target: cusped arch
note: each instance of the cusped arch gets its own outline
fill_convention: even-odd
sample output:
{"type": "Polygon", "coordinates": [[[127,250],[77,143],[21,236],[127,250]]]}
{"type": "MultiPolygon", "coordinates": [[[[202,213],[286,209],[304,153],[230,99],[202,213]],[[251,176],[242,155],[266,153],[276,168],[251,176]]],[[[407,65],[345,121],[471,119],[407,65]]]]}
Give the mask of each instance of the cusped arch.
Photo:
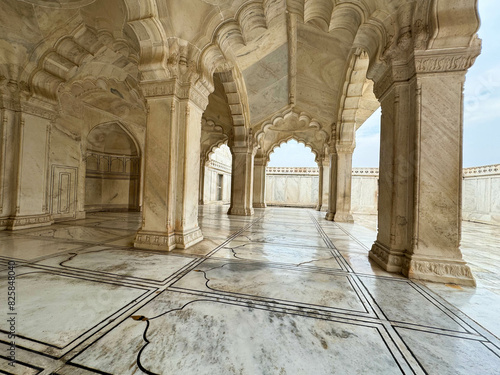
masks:
{"type": "Polygon", "coordinates": [[[301,137],[296,135],[289,135],[282,138],[273,143],[269,148],[269,150],[265,153],[266,159],[266,164],[269,163],[271,155],[274,153],[275,149],[279,147],[284,144],[288,143],[289,141],[294,140],[308,148],[309,148],[315,157],[316,162],[321,155],[321,151],[312,143],[301,137]]]}
{"type": "Polygon", "coordinates": [[[368,54],[365,50],[358,49],[351,54],[346,71],[342,92],[339,103],[339,113],[337,123],[340,129],[336,133],[337,140],[344,143],[354,143],[354,133],[371,115],[380,105],[373,91],[373,81],[366,78],[369,65],[369,59],[368,54]]]}
{"type": "Polygon", "coordinates": [[[223,145],[228,145],[228,139],[226,138],[227,139],[222,139],[217,141],[209,147],[209,148],[205,154],[205,160],[209,160],[210,156],[215,153],[217,149],[223,145]]]}

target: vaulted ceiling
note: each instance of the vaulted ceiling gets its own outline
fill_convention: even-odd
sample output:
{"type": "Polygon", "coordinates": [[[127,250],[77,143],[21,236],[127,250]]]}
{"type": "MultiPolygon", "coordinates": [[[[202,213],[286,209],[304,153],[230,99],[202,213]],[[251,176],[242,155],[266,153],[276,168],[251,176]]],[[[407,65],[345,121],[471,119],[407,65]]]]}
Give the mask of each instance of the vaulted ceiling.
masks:
{"type": "MultiPolygon", "coordinates": [[[[453,2],[441,0],[119,0],[0,0],[0,77],[0,90],[10,84],[31,95],[57,100],[63,95],[78,97],[94,106],[118,107],[130,104],[130,114],[145,110],[139,83],[177,77],[192,81],[203,81],[212,92],[205,115],[228,133],[232,125],[252,126],[254,134],[273,128],[269,123],[291,118],[290,126],[296,126],[296,118],[304,116],[320,130],[330,136],[333,124],[344,121],[355,122],[358,128],[376,108],[378,104],[373,94],[373,84],[367,77],[373,78],[391,47],[405,40],[408,35],[426,48],[442,48],[443,43],[449,46],[470,44],[471,29],[478,26],[472,22],[454,29],[451,25],[457,20],[470,18],[471,0],[453,2]],[[446,32],[439,29],[443,25],[449,25],[446,32]]],[[[302,131],[308,129],[288,129],[282,124],[281,132],[302,131]]]]}

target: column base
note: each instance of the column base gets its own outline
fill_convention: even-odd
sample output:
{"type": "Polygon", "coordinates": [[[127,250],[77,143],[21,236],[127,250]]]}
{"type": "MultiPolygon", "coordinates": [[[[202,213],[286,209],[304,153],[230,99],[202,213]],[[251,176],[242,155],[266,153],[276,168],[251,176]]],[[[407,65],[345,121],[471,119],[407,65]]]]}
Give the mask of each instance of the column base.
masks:
{"type": "Polygon", "coordinates": [[[134,248],[153,250],[165,251],[169,251],[173,250],[176,246],[176,239],[174,233],[158,232],[150,232],[141,230],[137,232],[134,242],[134,248]]]}
{"type": "Polygon", "coordinates": [[[449,283],[475,287],[476,283],[469,266],[464,261],[458,260],[437,259],[411,256],[407,256],[403,259],[402,272],[407,278],[442,283],[449,283]]]}
{"type": "Polygon", "coordinates": [[[0,228],[13,231],[17,230],[33,228],[52,225],[54,221],[49,214],[42,214],[40,215],[34,215],[18,216],[0,219],[0,228]]]}
{"type": "Polygon", "coordinates": [[[198,227],[193,230],[186,232],[175,232],[175,238],[176,248],[186,249],[187,248],[194,245],[199,242],[203,240],[203,235],[201,230],[198,227]]]}
{"type": "Polygon", "coordinates": [[[401,272],[404,259],[404,251],[400,251],[392,250],[388,248],[384,245],[377,241],[373,244],[369,253],[369,257],[385,270],[388,272],[399,273],[401,272]]]}
{"type": "Polygon", "coordinates": [[[351,213],[348,213],[336,212],[333,220],[337,222],[352,223],[354,223],[353,217],[351,213]]]}
{"type": "Polygon", "coordinates": [[[322,205],[317,205],[315,208],[316,211],[321,211],[322,205]]]}
{"type": "Polygon", "coordinates": [[[329,221],[333,221],[334,219],[335,213],[333,212],[327,212],[325,218],[325,219],[329,221]]]}
{"type": "Polygon", "coordinates": [[[251,216],[255,213],[254,212],[253,208],[246,208],[234,207],[230,207],[227,213],[228,215],[245,216],[251,216]]]}
{"type": "Polygon", "coordinates": [[[254,203],[253,206],[253,208],[266,208],[267,206],[267,204],[265,203],[254,203]]]}

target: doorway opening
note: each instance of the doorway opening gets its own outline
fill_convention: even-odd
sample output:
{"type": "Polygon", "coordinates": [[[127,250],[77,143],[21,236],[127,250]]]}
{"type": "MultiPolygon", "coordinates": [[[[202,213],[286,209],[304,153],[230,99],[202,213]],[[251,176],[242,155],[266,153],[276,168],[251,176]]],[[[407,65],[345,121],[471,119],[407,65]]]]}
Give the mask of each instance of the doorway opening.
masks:
{"type": "Polygon", "coordinates": [[[230,149],[226,144],[223,144],[215,149],[210,153],[204,168],[204,180],[203,199],[202,204],[220,203],[229,205],[231,197],[231,189],[232,157],[230,149]]]}
{"type": "Polygon", "coordinates": [[[274,148],[270,156],[270,160],[266,169],[266,203],[270,206],[299,207],[316,207],[318,203],[319,179],[319,171],[315,160],[315,156],[310,147],[306,146],[294,139],[290,139],[289,141],[274,148]]]}

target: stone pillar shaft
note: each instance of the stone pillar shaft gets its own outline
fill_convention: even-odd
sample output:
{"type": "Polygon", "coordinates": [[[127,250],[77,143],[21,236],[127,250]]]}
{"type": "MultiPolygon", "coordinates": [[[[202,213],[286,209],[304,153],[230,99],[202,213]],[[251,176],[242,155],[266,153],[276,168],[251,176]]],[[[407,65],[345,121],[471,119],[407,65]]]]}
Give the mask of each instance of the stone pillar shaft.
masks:
{"type": "Polygon", "coordinates": [[[330,158],[331,157],[327,156],[323,159],[323,176],[322,197],[322,202],[321,211],[323,211],[327,212],[328,210],[329,195],[330,183],[330,158]]]}
{"type": "Polygon", "coordinates": [[[337,156],[336,152],[330,153],[329,183],[328,210],[326,216],[325,215],[326,220],[333,221],[336,211],[337,187],[337,156]]]}
{"type": "Polygon", "coordinates": [[[186,248],[204,239],[198,225],[198,208],[200,157],[201,117],[206,104],[206,98],[193,87],[179,87],[176,82],[168,82],[174,87],[167,93],[163,94],[160,89],[146,87],[148,107],[145,159],[145,176],[142,225],[136,236],[134,247],[141,248],[171,251],[174,248],[186,248]]]}
{"type": "Polygon", "coordinates": [[[370,252],[370,257],[390,272],[401,272],[410,278],[467,285],[476,285],[470,269],[463,260],[459,247],[461,234],[462,139],[463,117],[463,86],[466,70],[477,52],[473,50],[470,56],[455,53],[450,55],[439,55],[435,52],[425,51],[415,57],[415,68],[401,65],[393,67],[392,83],[378,91],[382,106],[380,167],[379,211],[378,234],[377,239],[370,252]],[[401,79],[404,69],[411,71],[407,79],[401,79]]]}
{"type": "Polygon", "coordinates": [[[351,190],[352,168],[352,161],[353,147],[351,146],[346,147],[338,146],[337,149],[337,189],[336,208],[334,217],[334,221],[343,222],[354,222],[351,211],[351,190]]]}
{"type": "Polygon", "coordinates": [[[199,196],[198,194],[199,202],[198,200],[199,205],[204,205],[205,203],[205,196],[204,198],[205,192],[205,170],[206,158],[203,154],[201,157],[200,155],[199,182],[199,196]]]}
{"type": "Polygon", "coordinates": [[[247,216],[253,215],[254,211],[253,206],[253,188],[254,166],[254,155],[252,151],[245,147],[239,148],[233,147],[231,151],[233,156],[232,163],[231,190],[231,203],[228,214],[232,215],[247,216]]]}
{"type": "Polygon", "coordinates": [[[254,176],[253,199],[253,208],[263,208],[267,207],[265,195],[266,195],[266,168],[267,160],[262,157],[257,158],[257,156],[254,160],[254,176]]]}
{"type": "Polygon", "coordinates": [[[323,164],[323,158],[321,157],[322,158],[318,158],[318,169],[319,173],[318,184],[318,203],[316,207],[316,211],[321,211],[321,208],[323,204],[323,179],[324,175],[323,170],[324,169],[323,164]]]}

